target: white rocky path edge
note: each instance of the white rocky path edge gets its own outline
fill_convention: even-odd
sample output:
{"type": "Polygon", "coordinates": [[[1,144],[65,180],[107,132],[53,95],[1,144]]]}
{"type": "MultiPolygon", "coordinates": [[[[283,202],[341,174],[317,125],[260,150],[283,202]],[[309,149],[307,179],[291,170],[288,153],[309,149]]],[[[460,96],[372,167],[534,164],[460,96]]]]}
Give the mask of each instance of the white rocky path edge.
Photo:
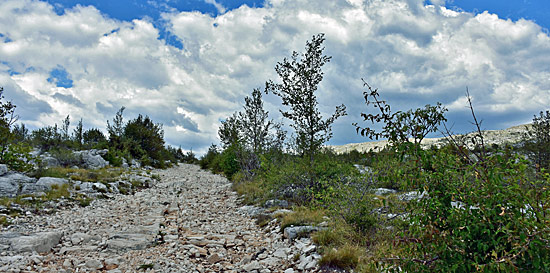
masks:
{"type": "Polygon", "coordinates": [[[231,184],[226,178],[201,170],[198,166],[182,164],[174,168],[154,171],[162,178],[152,187],[132,195],[117,195],[112,199],[99,199],[92,202],[90,206],[73,208],[59,211],[53,215],[31,217],[19,234],[0,232],[0,272],[215,272],[302,272],[318,272],[317,261],[320,257],[314,252],[315,248],[308,237],[292,241],[284,239],[275,221],[263,228],[258,227],[255,222],[238,203],[238,197],[231,189],[231,184]]]}

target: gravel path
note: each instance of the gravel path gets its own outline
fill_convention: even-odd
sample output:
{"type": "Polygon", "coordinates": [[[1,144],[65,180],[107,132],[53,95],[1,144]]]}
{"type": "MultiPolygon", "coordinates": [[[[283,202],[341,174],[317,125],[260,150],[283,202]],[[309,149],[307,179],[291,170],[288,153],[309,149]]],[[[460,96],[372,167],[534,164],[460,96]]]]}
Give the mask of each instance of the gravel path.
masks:
{"type": "Polygon", "coordinates": [[[182,164],[174,168],[153,171],[162,178],[150,188],[132,195],[115,195],[110,199],[98,199],[86,207],[75,207],[44,216],[29,216],[15,227],[0,233],[0,272],[237,272],[293,272],[297,268],[315,271],[317,255],[313,252],[314,248],[309,239],[290,241],[284,239],[274,220],[264,228],[259,228],[238,203],[236,194],[230,190],[231,183],[225,178],[200,170],[198,166],[182,164]],[[301,259],[293,261],[294,256],[301,259]],[[300,253],[301,249],[308,253],[300,253]]]}

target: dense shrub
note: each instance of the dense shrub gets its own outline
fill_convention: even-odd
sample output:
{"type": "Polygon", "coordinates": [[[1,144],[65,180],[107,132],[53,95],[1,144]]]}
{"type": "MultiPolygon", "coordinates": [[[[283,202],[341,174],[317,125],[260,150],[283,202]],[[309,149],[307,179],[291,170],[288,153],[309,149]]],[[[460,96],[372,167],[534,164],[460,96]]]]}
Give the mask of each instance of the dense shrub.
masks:
{"type": "Polygon", "coordinates": [[[336,185],[349,183],[352,177],[357,176],[358,172],[352,164],[339,161],[330,153],[322,153],[317,155],[312,170],[309,159],[290,155],[282,157],[278,156],[271,157],[275,160],[262,162],[262,178],[272,190],[274,197],[281,198],[286,198],[298,203],[306,203],[324,200],[326,196],[333,194],[336,185]]]}
{"type": "Polygon", "coordinates": [[[85,131],[84,132],[82,137],[83,145],[88,148],[93,148],[100,149],[107,148],[107,140],[105,136],[102,131],[96,128],[92,128],[85,131]]]}
{"type": "Polygon", "coordinates": [[[151,159],[151,161],[155,167],[163,167],[166,159],[162,156],[165,155],[164,138],[164,132],[161,124],[156,124],[147,116],[138,115],[136,119],[129,121],[124,128],[124,136],[125,146],[133,158],[142,158],[145,156],[151,159]]]}
{"type": "Polygon", "coordinates": [[[215,172],[219,170],[219,167],[216,161],[219,154],[218,149],[216,145],[212,144],[209,148],[206,154],[205,154],[200,158],[199,163],[200,167],[203,169],[210,169],[214,171],[215,172]]]}
{"type": "Polygon", "coordinates": [[[475,271],[492,272],[500,271],[504,272],[519,271],[541,272],[550,270],[550,261],[548,215],[549,193],[540,189],[549,186],[548,181],[533,182],[526,179],[527,163],[519,158],[506,160],[500,155],[495,155],[473,164],[463,163],[459,156],[439,150],[435,155],[427,151],[422,156],[431,163],[433,170],[419,173],[418,188],[425,190],[429,197],[411,203],[410,231],[400,237],[411,257],[404,262],[405,270],[413,272],[471,272],[475,271]]]}
{"type": "Polygon", "coordinates": [[[237,173],[240,169],[239,160],[238,162],[237,153],[237,148],[234,144],[225,149],[219,156],[220,157],[219,161],[220,167],[223,172],[224,175],[229,179],[231,179],[235,173],[237,173]]]}

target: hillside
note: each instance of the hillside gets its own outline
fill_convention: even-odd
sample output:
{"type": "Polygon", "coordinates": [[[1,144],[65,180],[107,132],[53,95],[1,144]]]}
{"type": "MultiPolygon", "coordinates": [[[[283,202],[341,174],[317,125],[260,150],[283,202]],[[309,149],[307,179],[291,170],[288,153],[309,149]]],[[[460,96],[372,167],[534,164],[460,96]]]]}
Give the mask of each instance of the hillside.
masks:
{"type": "MultiPolygon", "coordinates": [[[[531,124],[524,124],[515,126],[502,130],[482,130],[486,145],[490,145],[495,144],[516,143],[520,141],[527,128],[531,126],[531,124]]],[[[356,150],[360,152],[378,151],[389,143],[385,139],[380,141],[375,141],[359,143],[351,143],[343,145],[332,145],[326,146],[339,154],[356,150]]],[[[422,142],[422,146],[426,148],[433,145],[440,146],[448,142],[445,137],[441,137],[439,138],[425,138],[422,142]]],[[[469,137],[473,136],[474,132],[464,135],[456,135],[461,136],[469,137]]]]}

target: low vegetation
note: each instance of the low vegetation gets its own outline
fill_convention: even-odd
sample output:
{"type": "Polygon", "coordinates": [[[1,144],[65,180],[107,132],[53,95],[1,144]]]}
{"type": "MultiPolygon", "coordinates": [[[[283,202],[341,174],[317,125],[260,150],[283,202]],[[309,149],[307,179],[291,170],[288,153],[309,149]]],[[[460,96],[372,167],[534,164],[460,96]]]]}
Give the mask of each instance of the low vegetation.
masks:
{"type": "MultiPolygon", "coordinates": [[[[355,123],[357,132],[372,139],[386,138],[390,144],[380,152],[335,154],[319,145],[330,138],[330,124],[345,112],[341,106],[330,119],[323,120],[316,108],[315,90],[322,77],[321,66],[331,59],[322,55],[323,36],[314,36],[313,41],[306,44],[307,54],[294,53],[291,60],[285,60],[275,67],[282,83],[267,81],[268,90],[281,97],[290,110],[282,110],[283,116],[293,122],[293,138],[275,146],[252,146],[250,139],[268,135],[275,136],[282,126],[270,129],[267,114],[260,103],[247,104],[248,110],[229,117],[220,128],[221,148],[214,146],[198,161],[202,167],[224,175],[233,180],[233,187],[247,204],[262,204],[271,199],[287,200],[293,207],[294,213],[280,215],[281,227],[293,225],[316,225],[323,221],[330,227],[311,234],[322,255],[320,263],[324,269],[349,269],[355,272],[550,272],[550,167],[548,159],[550,140],[550,113],[546,111],[535,117],[521,142],[489,146],[485,144],[479,122],[467,93],[475,132],[467,138],[457,137],[445,128],[447,110],[439,103],[421,108],[394,112],[387,101],[381,99],[380,93],[365,82],[364,98],[367,106],[374,106],[375,113],[362,113],[366,125],[355,123]],[[447,145],[422,150],[420,143],[430,132],[443,132],[447,138],[447,145]],[[239,120],[252,117],[249,113],[263,113],[258,126],[261,130],[244,132],[239,120]],[[305,109],[318,124],[301,124],[307,116],[300,116],[300,111],[305,109]],[[306,82],[311,79],[307,88],[291,81],[306,82]],[[304,64],[309,62],[319,64],[314,69],[304,64]],[[306,131],[307,125],[323,130],[306,131]],[[317,62],[307,59],[313,55],[317,62]]],[[[258,98],[256,90],[252,97],[258,98]]]]}

